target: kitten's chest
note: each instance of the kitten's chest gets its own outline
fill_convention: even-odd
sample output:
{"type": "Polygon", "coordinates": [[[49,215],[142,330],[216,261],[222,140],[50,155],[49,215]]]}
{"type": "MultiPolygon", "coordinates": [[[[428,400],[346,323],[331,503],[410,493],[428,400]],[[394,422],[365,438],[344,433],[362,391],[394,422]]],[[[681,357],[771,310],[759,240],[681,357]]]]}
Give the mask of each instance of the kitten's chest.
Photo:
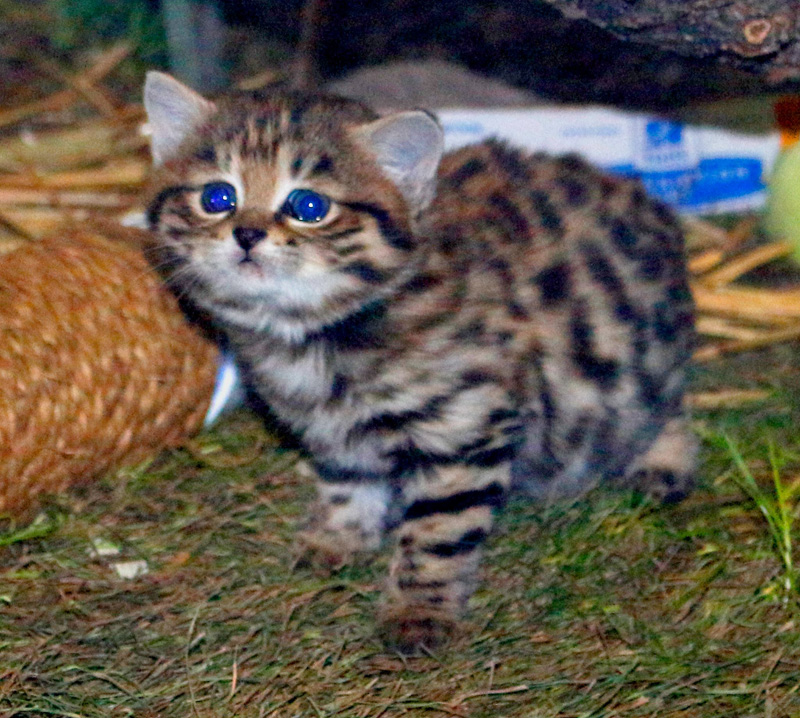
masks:
{"type": "Polygon", "coordinates": [[[267,336],[238,343],[237,354],[252,387],[267,403],[291,413],[306,413],[313,407],[326,403],[335,391],[334,380],[336,369],[330,352],[323,345],[313,344],[306,346],[287,346],[267,336]]]}

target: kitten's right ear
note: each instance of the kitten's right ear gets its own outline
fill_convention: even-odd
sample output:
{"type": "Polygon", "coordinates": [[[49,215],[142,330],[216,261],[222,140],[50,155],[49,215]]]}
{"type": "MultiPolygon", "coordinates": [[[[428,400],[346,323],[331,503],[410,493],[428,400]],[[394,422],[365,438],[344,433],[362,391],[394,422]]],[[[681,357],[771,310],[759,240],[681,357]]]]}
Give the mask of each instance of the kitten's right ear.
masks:
{"type": "Polygon", "coordinates": [[[154,165],[160,165],[175,153],[185,138],[213,113],[216,108],[214,104],[167,74],[155,71],[149,71],[146,76],[144,91],[144,102],[151,134],[151,149],[154,165]]]}

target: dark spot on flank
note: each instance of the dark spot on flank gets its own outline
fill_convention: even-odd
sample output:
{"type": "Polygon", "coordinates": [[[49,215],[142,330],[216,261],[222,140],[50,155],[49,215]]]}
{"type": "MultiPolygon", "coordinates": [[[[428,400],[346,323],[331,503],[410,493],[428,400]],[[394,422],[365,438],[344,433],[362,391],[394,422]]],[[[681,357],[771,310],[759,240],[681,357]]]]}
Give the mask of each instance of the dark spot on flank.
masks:
{"type": "Polygon", "coordinates": [[[495,257],[487,262],[487,268],[498,274],[507,286],[511,286],[513,282],[514,278],[510,265],[506,260],[499,257],[495,257]]]}
{"type": "Polygon", "coordinates": [[[507,228],[508,233],[507,238],[513,241],[523,241],[527,236],[529,232],[529,225],[527,220],[513,202],[505,195],[499,193],[495,193],[489,196],[489,202],[492,207],[497,210],[500,216],[498,221],[507,228]]]}
{"type": "Polygon", "coordinates": [[[454,338],[464,341],[474,341],[482,338],[485,332],[485,325],[482,320],[476,319],[459,328],[454,335],[454,338]]]}
{"type": "Polygon", "coordinates": [[[331,387],[331,393],[330,395],[332,400],[340,400],[344,395],[348,387],[348,380],[340,374],[336,374],[333,379],[331,387]]]}
{"type": "Polygon", "coordinates": [[[562,302],[570,295],[571,289],[570,282],[571,270],[568,263],[563,262],[543,269],[537,274],[531,278],[531,282],[538,285],[541,295],[541,302],[544,307],[552,307],[562,302]]]}
{"type": "Polygon", "coordinates": [[[482,160],[478,158],[472,158],[463,164],[449,175],[448,179],[455,187],[459,187],[476,175],[480,174],[486,170],[486,163],[482,160]]]}
{"type": "Polygon", "coordinates": [[[609,176],[604,175],[601,176],[599,185],[600,187],[601,195],[604,199],[610,197],[617,189],[617,182],[609,176]]]}
{"type": "Polygon", "coordinates": [[[582,444],[586,438],[593,420],[592,416],[584,413],[580,415],[574,424],[570,427],[565,439],[567,445],[571,448],[576,448],[582,444]]]}
{"type": "Polygon", "coordinates": [[[586,162],[577,154],[572,153],[562,156],[560,159],[560,163],[563,168],[571,172],[585,172],[586,168],[586,162]]]}
{"type": "Polygon", "coordinates": [[[527,184],[530,180],[530,172],[522,154],[518,150],[493,142],[490,146],[492,157],[499,167],[508,174],[509,177],[521,185],[527,184]]]}
{"type": "Polygon", "coordinates": [[[642,278],[647,280],[654,281],[661,278],[665,269],[665,262],[662,254],[657,248],[643,252],[640,256],[639,261],[639,273],[642,278]]]}
{"type": "Polygon", "coordinates": [[[622,321],[632,321],[638,317],[637,312],[627,296],[624,285],[611,259],[607,256],[603,247],[598,243],[591,241],[585,241],[580,244],[580,249],[584,256],[587,268],[592,278],[612,299],[616,317],[622,321]]]}
{"type": "Polygon", "coordinates": [[[439,247],[443,254],[450,255],[454,253],[464,242],[464,237],[459,227],[449,226],[442,230],[439,236],[439,247]]]}
{"type": "Polygon", "coordinates": [[[651,200],[652,209],[656,217],[663,223],[669,225],[676,225],[676,220],[675,215],[672,209],[664,203],[657,200],[651,200]]]}
{"type": "Polygon", "coordinates": [[[577,305],[571,317],[570,326],[573,359],[584,377],[596,382],[605,388],[610,388],[617,382],[619,371],[619,365],[615,360],[602,358],[595,354],[594,337],[594,329],[588,319],[584,305],[577,305]]]}
{"type": "Polygon", "coordinates": [[[517,301],[509,301],[506,305],[506,309],[510,317],[516,320],[526,320],[530,318],[530,316],[525,308],[517,301]]]}
{"type": "Polygon", "coordinates": [[[638,236],[628,225],[618,219],[613,221],[610,228],[610,232],[612,240],[623,252],[630,255],[630,250],[634,248],[638,241],[638,236]]]}
{"type": "Polygon", "coordinates": [[[638,376],[639,384],[639,393],[644,404],[651,410],[657,409],[662,404],[662,383],[659,379],[644,371],[640,371],[638,376]]]}
{"type": "Polygon", "coordinates": [[[328,501],[331,505],[338,506],[344,505],[350,502],[350,497],[346,495],[342,494],[335,494],[330,497],[328,501]]]}
{"type": "Polygon", "coordinates": [[[539,216],[541,227],[547,230],[558,233],[563,232],[563,224],[560,214],[546,193],[541,191],[532,191],[529,196],[531,202],[534,210],[539,216]]]}
{"type": "Polygon", "coordinates": [[[691,293],[688,287],[685,283],[671,284],[667,290],[667,296],[671,301],[682,304],[690,302],[692,298],[691,293]]]}
{"type": "Polygon", "coordinates": [[[586,184],[574,178],[567,177],[560,180],[561,187],[564,190],[566,202],[572,207],[578,208],[585,206],[588,202],[590,197],[590,193],[586,184]]]}
{"type": "Polygon", "coordinates": [[[675,314],[665,302],[658,302],[655,307],[655,317],[653,325],[655,336],[661,341],[665,343],[671,343],[675,341],[678,333],[678,327],[675,314]]]}

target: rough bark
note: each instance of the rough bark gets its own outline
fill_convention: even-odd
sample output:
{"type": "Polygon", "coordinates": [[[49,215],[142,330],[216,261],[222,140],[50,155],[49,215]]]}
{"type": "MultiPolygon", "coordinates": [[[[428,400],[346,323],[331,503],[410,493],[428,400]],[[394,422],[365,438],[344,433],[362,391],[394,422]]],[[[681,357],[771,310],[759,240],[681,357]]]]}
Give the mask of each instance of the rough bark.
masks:
{"type": "Polygon", "coordinates": [[[795,0],[544,0],[572,19],[585,19],[622,39],[644,43],[692,57],[705,58],[714,57],[759,75],[769,83],[800,79],[800,4],[795,0]]]}

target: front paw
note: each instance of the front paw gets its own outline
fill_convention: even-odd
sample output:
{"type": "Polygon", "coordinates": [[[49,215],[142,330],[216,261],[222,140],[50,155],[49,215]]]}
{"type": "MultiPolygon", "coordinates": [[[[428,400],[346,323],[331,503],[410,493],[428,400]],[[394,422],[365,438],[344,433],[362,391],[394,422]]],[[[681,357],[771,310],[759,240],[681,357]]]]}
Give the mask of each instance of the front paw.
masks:
{"type": "Polygon", "coordinates": [[[407,655],[413,655],[432,650],[449,641],[457,631],[459,624],[458,618],[451,612],[434,606],[392,603],[388,603],[379,612],[378,619],[380,636],[388,647],[407,655]]]}
{"type": "Polygon", "coordinates": [[[336,570],[350,564],[354,563],[361,551],[357,545],[344,536],[337,532],[311,528],[300,532],[297,537],[300,559],[304,563],[310,563],[328,570],[336,570]]]}
{"type": "Polygon", "coordinates": [[[380,547],[382,536],[380,532],[366,530],[359,526],[346,527],[334,529],[316,525],[312,521],[310,526],[298,534],[298,542],[302,555],[315,564],[333,570],[349,564],[365,562],[369,555],[374,554],[380,547]]]}

